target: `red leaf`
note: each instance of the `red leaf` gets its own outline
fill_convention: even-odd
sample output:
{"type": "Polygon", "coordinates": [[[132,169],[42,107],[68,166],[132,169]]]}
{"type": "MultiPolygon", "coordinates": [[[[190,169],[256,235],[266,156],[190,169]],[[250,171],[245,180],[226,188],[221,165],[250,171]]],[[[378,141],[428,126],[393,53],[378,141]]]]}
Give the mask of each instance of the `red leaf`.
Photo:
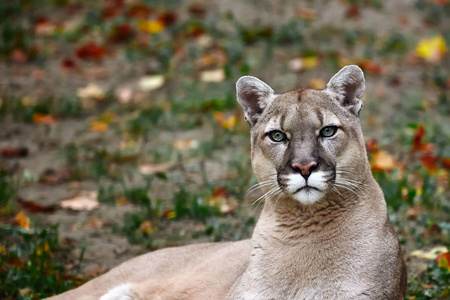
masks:
{"type": "Polygon", "coordinates": [[[76,54],[80,59],[89,60],[100,60],[105,56],[107,52],[105,48],[95,43],[91,42],[77,49],[76,54]]]}
{"type": "Polygon", "coordinates": [[[382,74],[383,70],[381,66],[381,65],[378,64],[371,60],[364,60],[357,64],[361,67],[361,69],[369,73],[374,75],[378,75],[382,74]]]}
{"type": "Polygon", "coordinates": [[[445,168],[450,169],[450,158],[442,158],[442,163],[445,168]]]}
{"type": "Polygon", "coordinates": [[[424,155],[420,158],[420,159],[424,167],[431,173],[436,173],[437,171],[437,163],[439,160],[439,158],[429,153],[428,153],[424,155]]]}
{"type": "Polygon", "coordinates": [[[202,18],[204,17],[206,13],[206,9],[204,4],[199,2],[195,2],[190,5],[189,4],[188,10],[190,14],[198,18],[202,18]]]}
{"type": "Polygon", "coordinates": [[[412,149],[418,151],[416,150],[421,150],[423,138],[425,134],[425,127],[422,125],[420,125],[417,129],[413,139],[413,142],[412,149]]]}
{"type": "Polygon", "coordinates": [[[378,148],[377,141],[375,140],[369,140],[366,144],[366,148],[368,152],[374,152],[378,150],[378,148]]]}
{"type": "Polygon", "coordinates": [[[213,190],[212,195],[212,197],[220,197],[227,198],[228,196],[227,190],[223,187],[217,187],[217,188],[213,190]]]}
{"type": "Polygon", "coordinates": [[[38,204],[34,202],[28,201],[19,197],[17,200],[21,206],[24,210],[36,213],[50,213],[54,212],[57,208],[57,206],[55,205],[43,206],[38,204]]]}
{"type": "Polygon", "coordinates": [[[130,8],[127,12],[126,15],[129,17],[142,18],[146,18],[153,13],[154,10],[151,8],[145,5],[139,4],[141,5],[135,5],[130,8]]]}
{"type": "Polygon", "coordinates": [[[115,27],[112,32],[109,39],[110,41],[116,43],[129,41],[135,34],[134,30],[127,24],[122,24],[115,27]]]}
{"type": "Polygon", "coordinates": [[[66,59],[61,62],[61,67],[65,69],[74,69],[76,66],[76,62],[71,59],[66,59]]]}
{"type": "Polygon", "coordinates": [[[349,5],[345,13],[345,17],[350,18],[355,18],[360,17],[360,10],[358,5],[354,4],[350,5],[349,5]]]}
{"type": "Polygon", "coordinates": [[[166,12],[159,15],[158,20],[166,26],[168,26],[176,22],[177,18],[177,14],[174,12],[166,12]]]}
{"type": "Polygon", "coordinates": [[[8,158],[23,158],[27,156],[28,156],[29,152],[28,148],[24,147],[21,147],[17,148],[8,148],[0,149],[0,152],[3,157],[8,158]]]}

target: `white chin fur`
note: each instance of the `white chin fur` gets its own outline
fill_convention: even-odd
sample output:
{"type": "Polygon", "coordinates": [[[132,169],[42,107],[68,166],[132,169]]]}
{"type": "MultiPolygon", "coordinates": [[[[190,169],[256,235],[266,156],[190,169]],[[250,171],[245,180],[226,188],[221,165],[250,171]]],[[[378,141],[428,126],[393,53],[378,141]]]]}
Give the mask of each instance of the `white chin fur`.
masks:
{"type": "Polygon", "coordinates": [[[99,300],[131,300],[135,299],[131,290],[131,285],[128,283],[126,283],[109,290],[107,293],[102,296],[101,296],[99,300]]]}
{"type": "Polygon", "coordinates": [[[323,172],[319,171],[317,172],[313,172],[308,178],[307,183],[301,174],[291,174],[287,176],[288,180],[287,187],[287,191],[291,193],[293,198],[303,204],[310,204],[314,203],[318,201],[325,195],[325,191],[327,186],[326,181],[324,177],[325,173],[323,172]],[[306,188],[299,191],[302,188],[306,186],[306,182],[311,188],[306,188]]]}

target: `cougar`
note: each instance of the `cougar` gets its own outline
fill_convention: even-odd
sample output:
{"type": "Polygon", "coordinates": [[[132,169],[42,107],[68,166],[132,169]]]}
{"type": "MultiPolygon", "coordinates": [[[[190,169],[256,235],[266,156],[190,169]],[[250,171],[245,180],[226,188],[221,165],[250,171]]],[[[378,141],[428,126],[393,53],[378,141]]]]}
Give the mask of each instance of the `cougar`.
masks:
{"type": "Polygon", "coordinates": [[[264,205],[251,240],[232,242],[193,245],[159,250],[130,260],[78,288],[50,299],[99,299],[104,300],[127,299],[159,299],[163,300],[198,299],[212,300],[223,299],[245,299],[249,300],[280,299],[403,299],[406,286],[406,268],[396,234],[388,217],[386,205],[382,191],[372,176],[359,120],[359,113],[363,106],[362,97],[365,88],[363,71],[357,66],[346,66],[331,79],[324,90],[300,89],[277,95],[270,86],[255,77],[245,76],[237,81],[237,98],[251,127],[251,156],[253,169],[263,192],[264,205]]]}

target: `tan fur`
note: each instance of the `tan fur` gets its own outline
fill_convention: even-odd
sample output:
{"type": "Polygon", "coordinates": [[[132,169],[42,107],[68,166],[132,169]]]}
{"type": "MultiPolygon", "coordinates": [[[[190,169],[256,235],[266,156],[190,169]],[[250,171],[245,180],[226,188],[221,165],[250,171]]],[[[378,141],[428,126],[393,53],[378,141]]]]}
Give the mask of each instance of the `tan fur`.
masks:
{"type": "Polygon", "coordinates": [[[362,104],[361,98],[364,90],[364,80],[361,70],[354,65],[343,69],[331,79],[325,90],[299,90],[277,95],[263,82],[253,77],[243,77],[237,82],[238,101],[243,106],[246,118],[251,125],[252,165],[255,173],[266,193],[265,204],[251,241],[196,245],[160,250],[133,259],[76,289],[50,299],[96,299],[107,293],[101,300],[122,299],[259,299],[403,299],[406,286],[406,269],[396,234],[389,220],[382,191],[371,174],[358,117],[362,104]],[[308,175],[297,169],[295,165],[305,165],[312,160],[315,164],[308,175]],[[268,137],[274,130],[284,132],[286,140],[275,141],[268,137]],[[337,125],[337,131],[330,137],[321,135],[324,127],[337,125]],[[125,283],[131,283],[114,290],[109,290],[125,283]]]}

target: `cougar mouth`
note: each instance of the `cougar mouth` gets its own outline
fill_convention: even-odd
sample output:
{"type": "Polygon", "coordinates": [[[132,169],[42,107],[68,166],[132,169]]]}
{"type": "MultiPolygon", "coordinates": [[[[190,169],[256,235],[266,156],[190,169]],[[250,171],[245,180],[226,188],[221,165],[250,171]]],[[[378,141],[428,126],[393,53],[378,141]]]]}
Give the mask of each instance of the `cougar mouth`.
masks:
{"type": "Polygon", "coordinates": [[[296,194],[302,191],[306,191],[307,192],[311,190],[314,190],[319,191],[321,190],[317,188],[309,185],[306,185],[300,188],[292,194],[296,194]]]}

